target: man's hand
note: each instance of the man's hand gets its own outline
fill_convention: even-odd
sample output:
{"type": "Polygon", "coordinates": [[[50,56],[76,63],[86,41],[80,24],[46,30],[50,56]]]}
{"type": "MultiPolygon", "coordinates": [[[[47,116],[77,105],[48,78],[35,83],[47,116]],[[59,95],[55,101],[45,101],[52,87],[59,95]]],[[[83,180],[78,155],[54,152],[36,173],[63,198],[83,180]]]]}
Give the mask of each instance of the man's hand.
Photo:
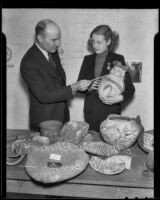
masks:
{"type": "Polygon", "coordinates": [[[102,102],[105,104],[111,105],[117,103],[122,102],[124,99],[122,94],[119,95],[111,96],[106,97],[108,98],[106,99],[102,99],[102,102]]]}

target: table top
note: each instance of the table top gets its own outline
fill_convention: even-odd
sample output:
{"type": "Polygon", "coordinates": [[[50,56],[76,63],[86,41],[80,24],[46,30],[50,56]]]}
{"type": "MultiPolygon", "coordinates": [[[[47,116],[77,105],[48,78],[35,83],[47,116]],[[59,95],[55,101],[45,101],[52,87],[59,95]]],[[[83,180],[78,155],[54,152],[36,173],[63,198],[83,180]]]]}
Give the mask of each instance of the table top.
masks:
{"type": "MultiPolygon", "coordinates": [[[[126,154],[132,157],[131,166],[130,170],[126,170],[119,174],[113,175],[107,175],[97,172],[88,164],[87,168],[83,172],[77,176],[69,180],[58,183],[54,183],[47,186],[43,184],[38,183],[31,179],[26,172],[24,167],[26,158],[19,164],[14,166],[7,166],[7,192],[10,193],[15,193],[13,192],[28,194],[33,194],[49,196],[59,196],[97,198],[123,198],[127,197],[131,198],[140,197],[138,198],[149,197],[153,197],[153,184],[154,176],[152,172],[144,173],[146,167],[145,165],[147,157],[147,153],[141,150],[136,143],[127,151],[126,150],[126,154]]],[[[7,130],[7,138],[29,134],[32,132],[28,130],[7,130]]],[[[93,155],[89,154],[89,158],[93,155]]]]}

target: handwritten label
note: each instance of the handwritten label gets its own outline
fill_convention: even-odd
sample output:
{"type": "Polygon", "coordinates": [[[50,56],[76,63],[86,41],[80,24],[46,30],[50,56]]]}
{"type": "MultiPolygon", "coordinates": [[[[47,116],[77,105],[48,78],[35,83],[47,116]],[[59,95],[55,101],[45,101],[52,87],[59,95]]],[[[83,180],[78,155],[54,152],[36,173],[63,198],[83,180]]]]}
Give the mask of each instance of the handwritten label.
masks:
{"type": "Polygon", "coordinates": [[[50,159],[56,160],[59,161],[61,160],[61,155],[54,154],[50,154],[50,159]]]}

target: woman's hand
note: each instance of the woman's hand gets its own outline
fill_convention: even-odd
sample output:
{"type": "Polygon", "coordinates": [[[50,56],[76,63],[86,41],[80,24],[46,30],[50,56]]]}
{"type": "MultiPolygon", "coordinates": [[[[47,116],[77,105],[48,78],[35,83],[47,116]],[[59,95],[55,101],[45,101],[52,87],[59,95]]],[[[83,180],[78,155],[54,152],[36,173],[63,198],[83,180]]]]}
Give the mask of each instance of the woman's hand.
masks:
{"type": "Polygon", "coordinates": [[[91,83],[91,81],[89,80],[82,80],[76,83],[78,83],[78,91],[83,91],[87,90],[89,86],[91,83]]]}
{"type": "Polygon", "coordinates": [[[89,80],[81,80],[77,82],[72,84],[71,87],[73,92],[79,91],[83,91],[87,90],[89,86],[91,83],[91,81],[89,80]]]}
{"type": "Polygon", "coordinates": [[[122,102],[124,99],[123,95],[121,93],[120,95],[110,96],[107,97],[107,99],[102,99],[102,102],[105,104],[111,105],[117,103],[122,102]]]}
{"type": "Polygon", "coordinates": [[[88,89],[88,91],[97,90],[98,90],[99,82],[100,84],[100,79],[94,81],[93,82],[88,89]]]}

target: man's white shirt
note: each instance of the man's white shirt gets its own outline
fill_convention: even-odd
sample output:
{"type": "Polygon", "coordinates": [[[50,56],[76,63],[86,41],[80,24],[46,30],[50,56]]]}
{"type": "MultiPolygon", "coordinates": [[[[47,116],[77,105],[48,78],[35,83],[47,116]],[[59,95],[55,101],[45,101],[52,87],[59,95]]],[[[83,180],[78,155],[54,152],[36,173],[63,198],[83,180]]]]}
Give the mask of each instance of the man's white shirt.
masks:
{"type": "Polygon", "coordinates": [[[49,60],[48,53],[44,50],[35,42],[35,44],[40,50],[46,58],[49,62],[49,60]]]}

